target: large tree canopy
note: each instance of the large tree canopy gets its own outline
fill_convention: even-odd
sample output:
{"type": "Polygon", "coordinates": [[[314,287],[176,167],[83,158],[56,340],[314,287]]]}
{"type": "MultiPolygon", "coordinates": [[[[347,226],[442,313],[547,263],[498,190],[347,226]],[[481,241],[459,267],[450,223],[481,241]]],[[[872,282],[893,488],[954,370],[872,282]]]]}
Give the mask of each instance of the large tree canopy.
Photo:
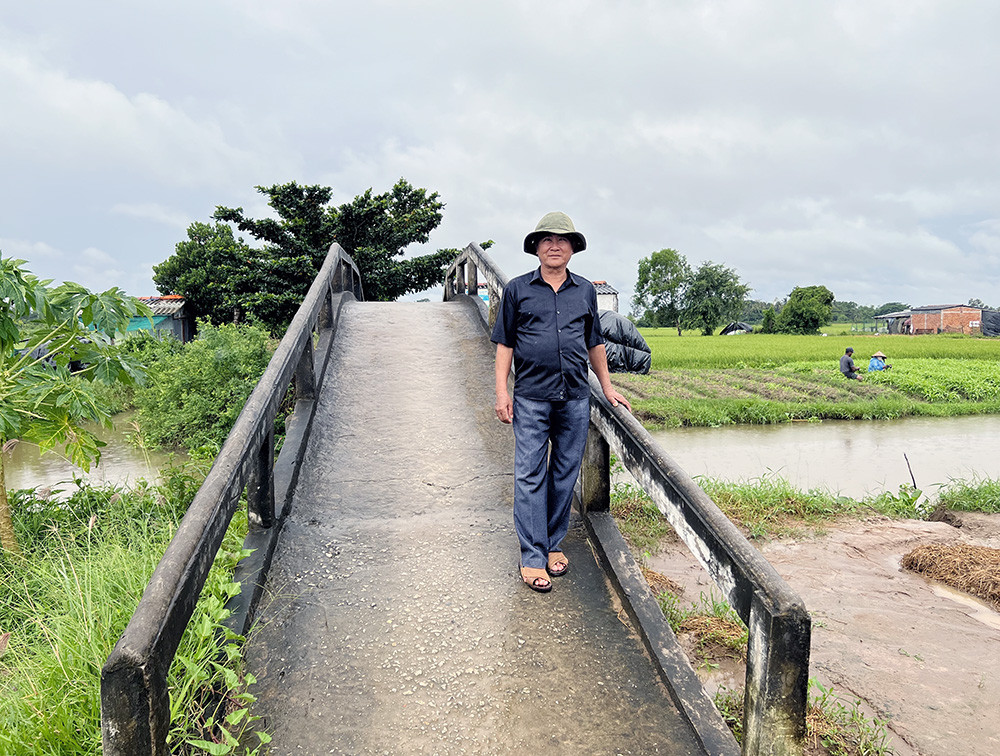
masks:
{"type": "Polygon", "coordinates": [[[819,327],[830,322],[834,295],[824,285],[797,287],[793,289],[787,302],[777,317],[777,330],[786,333],[809,334],[818,332],[819,327]]]}
{"type": "Polygon", "coordinates": [[[674,249],[662,249],[639,261],[637,281],[633,298],[634,314],[642,316],[643,320],[657,326],[675,326],[680,334],[685,289],[691,278],[691,269],[685,257],[674,249]]]}
{"type": "Polygon", "coordinates": [[[366,299],[387,301],[440,284],[453,254],[449,249],[404,260],[404,249],[412,243],[425,243],[441,221],[443,205],[437,193],[415,188],[401,178],[390,191],[376,196],[370,189],[339,207],[331,207],[332,188],[289,183],[255,188],[266,197],[277,218],[252,219],[240,208],[218,207],[214,214],[215,226],[194,223],[188,230],[189,240],[178,244],[174,256],[154,268],[154,279],[160,292],[182,294],[191,302],[194,313],[220,323],[249,318],[257,319],[276,332],[286,327],[323,262],[331,243],[338,241],[353,258],[360,269],[366,299]],[[262,244],[252,248],[234,237],[229,223],[262,244]]]}
{"type": "Polygon", "coordinates": [[[742,283],[737,273],[733,270],[709,261],[702,264],[692,275],[686,290],[682,323],[688,328],[701,328],[703,335],[711,335],[715,328],[728,321],[735,320],[741,312],[750,287],[742,283]]]}

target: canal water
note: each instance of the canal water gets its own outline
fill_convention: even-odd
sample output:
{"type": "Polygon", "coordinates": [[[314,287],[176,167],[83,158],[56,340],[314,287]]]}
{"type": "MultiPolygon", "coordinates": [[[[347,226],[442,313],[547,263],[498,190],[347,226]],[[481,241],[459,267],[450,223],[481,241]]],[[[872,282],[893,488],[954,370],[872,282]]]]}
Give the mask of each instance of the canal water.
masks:
{"type": "Polygon", "coordinates": [[[11,490],[45,487],[67,491],[73,488],[74,475],[96,485],[110,484],[125,485],[140,479],[153,480],[157,478],[159,470],[167,466],[172,458],[178,462],[187,456],[157,452],[144,452],[128,442],[127,434],[130,429],[127,420],[123,420],[113,430],[97,427],[91,429],[108,445],[102,448],[101,463],[86,473],[74,466],[57,451],[40,454],[37,446],[19,441],[4,457],[4,469],[7,488],[11,490]]]}
{"type": "Polygon", "coordinates": [[[675,429],[652,433],[668,454],[691,476],[705,476],[733,482],[753,480],[769,474],[784,478],[800,489],[820,488],[854,498],[887,490],[895,492],[901,484],[911,484],[911,471],[919,489],[933,495],[937,486],[953,479],[1000,478],[1000,456],[997,452],[997,441],[1000,436],[1000,415],[938,418],[911,418],[889,421],[825,421],[821,423],[799,422],[778,425],[675,429]]]}

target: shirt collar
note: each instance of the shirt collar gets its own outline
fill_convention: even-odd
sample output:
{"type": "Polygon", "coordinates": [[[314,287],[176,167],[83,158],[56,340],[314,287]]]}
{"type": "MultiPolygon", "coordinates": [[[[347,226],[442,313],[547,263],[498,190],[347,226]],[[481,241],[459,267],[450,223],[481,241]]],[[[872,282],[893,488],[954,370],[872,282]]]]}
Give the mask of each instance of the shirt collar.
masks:
{"type": "MultiPolygon", "coordinates": [[[[547,285],[541,277],[540,266],[533,271],[529,284],[541,283],[547,285]]],[[[560,288],[561,289],[566,286],[573,285],[578,285],[575,277],[568,268],[566,270],[567,276],[566,280],[560,288]]]]}

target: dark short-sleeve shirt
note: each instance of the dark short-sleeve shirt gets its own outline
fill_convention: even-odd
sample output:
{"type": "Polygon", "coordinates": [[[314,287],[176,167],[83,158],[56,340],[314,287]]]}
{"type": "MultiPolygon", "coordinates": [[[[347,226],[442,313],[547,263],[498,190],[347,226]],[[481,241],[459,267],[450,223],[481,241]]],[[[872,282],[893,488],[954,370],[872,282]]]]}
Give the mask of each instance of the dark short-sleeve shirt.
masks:
{"type": "Polygon", "coordinates": [[[840,359],[840,369],[843,374],[846,375],[856,372],[855,364],[851,356],[845,353],[840,359]]]}
{"type": "Polygon", "coordinates": [[[600,328],[595,287],[590,282],[567,271],[567,278],[557,292],[542,279],[539,268],[532,272],[514,278],[505,287],[498,315],[491,336],[493,342],[512,348],[515,377],[514,393],[528,399],[552,401],[589,397],[588,370],[588,349],[604,343],[600,328]]]}

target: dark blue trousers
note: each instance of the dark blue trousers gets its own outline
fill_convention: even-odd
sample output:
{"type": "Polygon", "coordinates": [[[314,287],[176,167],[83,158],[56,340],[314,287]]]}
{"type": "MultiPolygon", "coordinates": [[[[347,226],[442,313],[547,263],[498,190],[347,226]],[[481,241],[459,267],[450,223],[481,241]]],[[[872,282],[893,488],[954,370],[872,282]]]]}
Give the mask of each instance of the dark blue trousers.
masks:
{"type": "Polygon", "coordinates": [[[567,532],[574,485],[579,473],[586,443],[589,420],[589,398],[561,401],[539,401],[520,397],[515,393],[513,404],[513,427],[515,446],[514,524],[520,544],[521,564],[526,567],[545,568],[549,552],[558,551],[567,532]]]}

